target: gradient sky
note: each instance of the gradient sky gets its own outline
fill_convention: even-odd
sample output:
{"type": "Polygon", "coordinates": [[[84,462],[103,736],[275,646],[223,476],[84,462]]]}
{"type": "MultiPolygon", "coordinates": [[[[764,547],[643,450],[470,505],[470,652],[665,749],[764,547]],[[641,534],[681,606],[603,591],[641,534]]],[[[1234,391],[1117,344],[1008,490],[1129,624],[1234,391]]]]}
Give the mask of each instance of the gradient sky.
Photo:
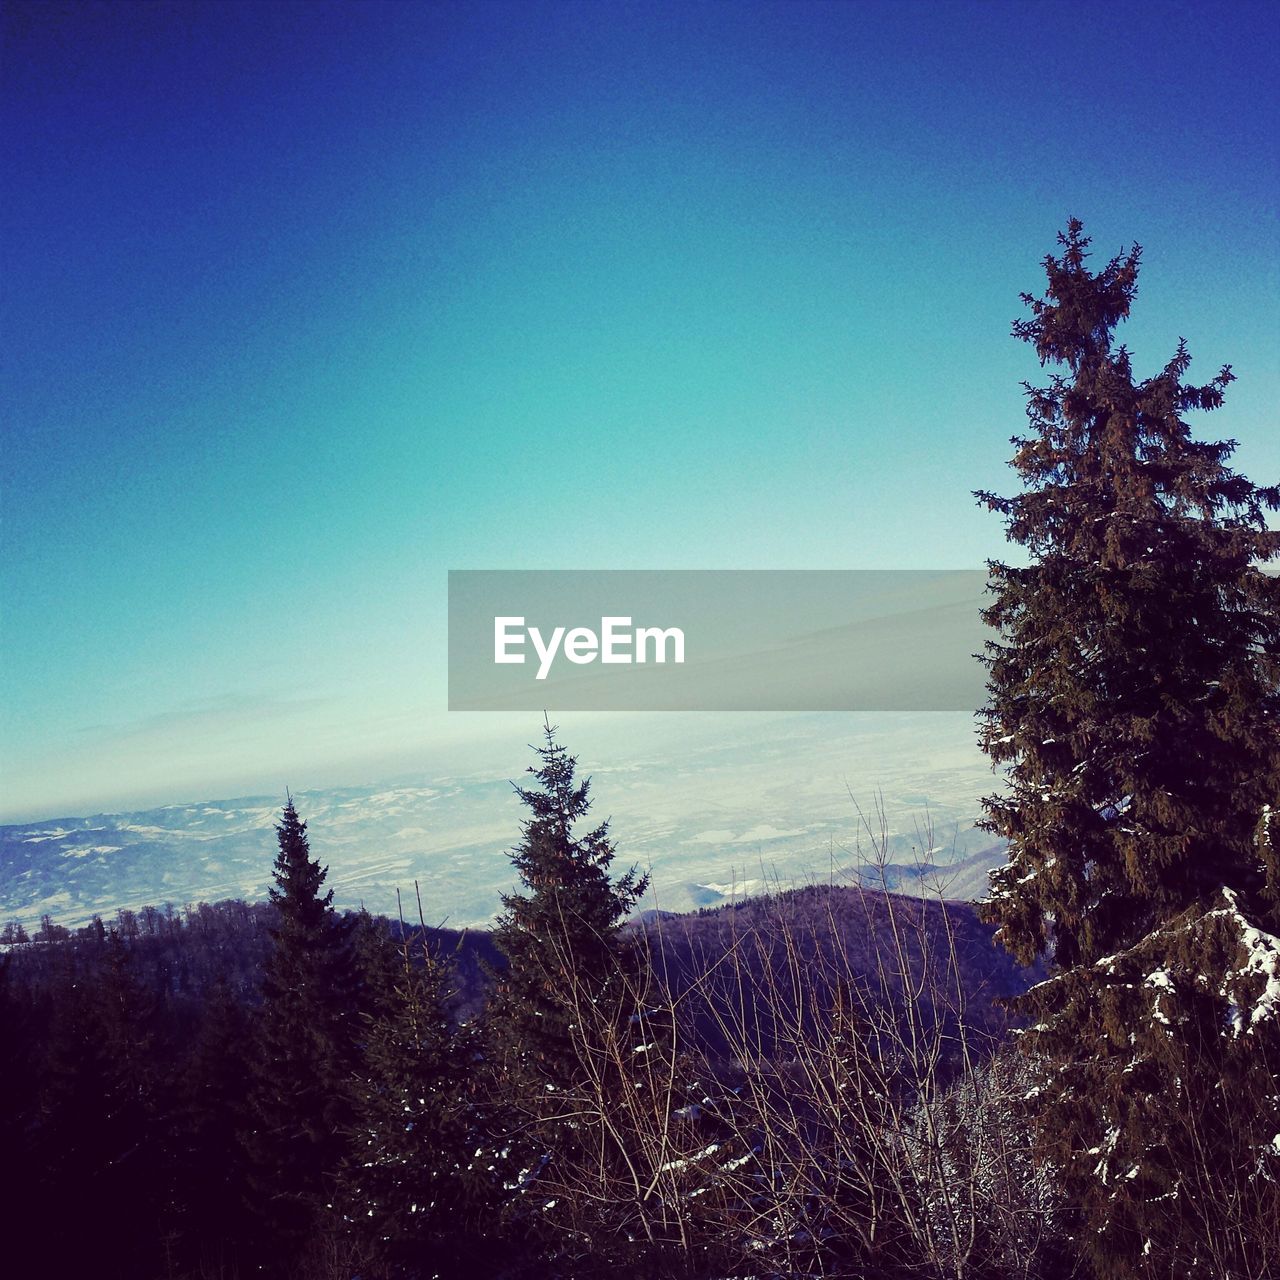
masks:
{"type": "Polygon", "coordinates": [[[1139,239],[1146,262],[1128,340],[1140,374],[1155,372],[1185,335],[1204,380],[1229,361],[1240,379],[1204,432],[1241,440],[1237,464],[1259,481],[1280,478],[1280,283],[1277,278],[1278,25],[1274,5],[1015,3],[763,4],[7,3],[3,18],[3,506],[0,815],[31,816],[359,778],[501,725],[444,712],[445,573],[449,568],[974,567],[1003,549],[999,521],[974,508],[972,488],[1008,488],[1008,437],[1022,426],[1019,382],[1038,367],[1008,329],[1068,214],[1082,217],[1102,256],[1139,239]]]}

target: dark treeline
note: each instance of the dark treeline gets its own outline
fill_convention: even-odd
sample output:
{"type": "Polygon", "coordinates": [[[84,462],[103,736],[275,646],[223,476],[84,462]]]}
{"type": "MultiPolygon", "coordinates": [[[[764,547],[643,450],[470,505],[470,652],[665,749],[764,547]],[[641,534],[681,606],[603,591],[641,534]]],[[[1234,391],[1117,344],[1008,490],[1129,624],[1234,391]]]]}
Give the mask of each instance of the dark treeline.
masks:
{"type": "MultiPolygon", "coordinates": [[[[295,1065],[273,1054],[266,1040],[266,979],[283,941],[279,906],[228,901],[185,909],[121,911],[114,921],[67,931],[47,922],[31,942],[14,944],[0,963],[0,1133],[9,1189],[3,1201],[11,1253],[68,1275],[170,1276],[270,1273],[277,1223],[258,1209],[254,1179],[273,1176],[254,1120],[270,1105],[261,1089],[273,1061],[286,1091],[299,1086],[295,1065]],[[71,1212],[77,1229],[63,1229],[71,1212]]],[[[430,945],[450,959],[451,978],[446,1004],[451,1019],[465,1019],[482,1000],[482,966],[496,955],[487,935],[430,930],[430,945]]],[[[368,959],[374,939],[393,946],[389,923],[361,915],[343,921],[350,938],[341,961],[350,974],[348,987],[332,986],[332,1000],[345,1000],[353,1027],[377,998],[368,959]]],[[[406,930],[406,940],[423,950],[419,930],[406,930]]],[[[310,1041],[300,1031],[298,1043],[304,1053],[310,1041]]]]}
{"type": "Polygon", "coordinates": [[[1018,969],[968,904],[827,885],[776,893],[692,915],[626,920],[646,885],[634,872],[614,878],[607,826],[588,829],[588,785],[549,728],[524,799],[531,813],[513,857],[524,892],[505,897],[496,930],[461,933],[335,910],[293,802],[282,811],[272,901],[133,913],[12,945],[0,971],[0,1082],[13,1261],[67,1276],[332,1278],[542,1275],[976,1277],[1088,1275],[1053,1168],[1038,1152],[1028,1107],[1036,1071],[1012,1050],[1003,1004],[1044,973],[1018,969]]]}
{"type": "MultiPolygon", "coordinates": [[[[572,834],[589,807],[571,758],[548,736],[527,804],[553,806],[530,824],[516,858],[529,896],[510,897],[498,932],[445,930],[334,910],[292,802],[281,817],[273,901],[125,910],[72,931],[46,919],[32,940],[14,924],[0,972],[4,1160],[10,1173],[11,1256],[76,1276],[361,1276],[588,1274],[621,1266],[666,1274],[733,1273],[733,1256],[795,1246],[760,1230],[758,1199],[748,1171],[766,1130],[757,1106],[797,1071],[795,1034],[820,1044],[854,985],[868,1021],[890,1026],[909,1000],[936,1057],[921,1067],[938,1086],[960,1074],[964,1045],[984,1059],[998,1046],[1005,1020],[992,1001],[1028,985],[967,904],[898,899],[862,888],[810,887],[685,916],[624,923],[643,884],[606,875],[612,852],[604,827],[579,839],[572,834]],[[606,1080],[641,1095],[650,1115],[612,1115],[617,1158],[641,1162],[665,1184],[646,1234],[611,1177],[592,1194],[581,1134],[605,1123],[606,1080]],[[756,1074],[758,1098],[743,1097],[749,1059],[770,1067],[756,1074]],[[564,1097],[594,1120],[556,1118],[564,1097]],[[788,953],[801,960],[804,983],[786,979],[788,953]],[[968,1040],[951,983],[960,980],[968,1040]],[[61,1230],[73,1205],[77,1231],[61,1230]]],[[[801,1142],[813,1141],[821,1114],[809,1099],[801,1142]]],[[[899,1067],[901,1104],[921,1082],[899,1067]]],[[[786,1084],[793,1108],[803,1089],[786,1084]]]]}

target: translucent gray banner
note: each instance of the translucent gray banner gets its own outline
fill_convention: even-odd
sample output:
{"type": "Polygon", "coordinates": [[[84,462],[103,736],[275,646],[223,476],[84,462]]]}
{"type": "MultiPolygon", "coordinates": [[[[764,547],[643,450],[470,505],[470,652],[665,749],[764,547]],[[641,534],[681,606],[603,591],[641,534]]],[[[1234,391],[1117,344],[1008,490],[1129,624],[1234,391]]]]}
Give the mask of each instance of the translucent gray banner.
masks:
{"type": "Polygon", "coordinates": [[[449,575],[449,706],[451,710],[694,710],[813,711],[975,710],[984,699],[984,670],[975,658],[988,634],[979,617],[987,573],[967,571],[452,571],[449,575]]]}

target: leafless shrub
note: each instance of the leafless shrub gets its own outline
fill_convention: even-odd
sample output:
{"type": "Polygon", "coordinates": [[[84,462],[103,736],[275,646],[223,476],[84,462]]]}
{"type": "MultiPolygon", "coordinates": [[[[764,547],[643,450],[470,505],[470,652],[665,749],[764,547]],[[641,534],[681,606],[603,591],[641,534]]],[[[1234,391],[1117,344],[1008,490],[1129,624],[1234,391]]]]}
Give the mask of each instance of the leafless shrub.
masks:
{"type": "MultiPolygon", "coordinates": [[[[1044,1277],[1055,1224],[1054,1198],[1017,1112],[1028,1086],[1023,1065],[1010,1054],[994,1055],[990,1029],[971,1027],[952,911],[941,892],[929,903],[867,888],[853,896],[863,914],[855,931],[836,916],[836,898],[819,894],[798,917],[795,895],[774,892],[741,923],[731,911],[728,942],[675,973],[665,961],[663,932],[683,925],[663,918],[636,937],[621,1007],[605,1009],[570,977],[566,989],[579,1071],[573,1088],[539,1101],[544,1132],[561,1136],[521,1189],[585,1257],[650,1257],[663,1273],[816,1276],[1044,1277]]],[[[888,833],[881,813],[878,828],[869,826],[873,867],[888,862],[888,833]]]]}

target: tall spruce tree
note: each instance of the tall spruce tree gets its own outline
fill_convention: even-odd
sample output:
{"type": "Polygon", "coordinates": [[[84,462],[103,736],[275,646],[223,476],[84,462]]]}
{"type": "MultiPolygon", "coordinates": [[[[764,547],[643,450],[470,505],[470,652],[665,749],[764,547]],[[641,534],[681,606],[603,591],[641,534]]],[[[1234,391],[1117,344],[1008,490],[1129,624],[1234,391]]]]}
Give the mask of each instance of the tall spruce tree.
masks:
{"type": "Polygon", "coordinates": [[[305,1249],[331,1226],[330,1193],[344,1150],[351,1114],[351,1080],[357,1061],[357,1032],[349,925],[332,908],[333,891],[322,890],[328,870],[311,857],[306,829],[290,797],[277,828],[278,850],[270,899],[277,916],[262,984],[262,1002],[257,1029],[257,1055],[248,1141],[253,1189],[264,1227],[263,1249],[278,1246],[282,1260],[275,1270],[305,1265],[305,1249]]]}
{"type": "Polygon", "coordinates": [[[1135,382],[1128,351],[1112,341],[1135,296],[1140,256],[1137,245],[1093,273],[1082,225],[1073,219],[1045,264],[1049,287],[1013,329],[1053,371],[1046,386],[1026,386],[1030,433],[1013,441],[1021,494],[976,496],[1006,519],[1008,537],[1027,549],[1026,566],[991,563],[989,694],[981,743],[995,765],[1007,766],[1005,790],[985,800],[987,828],[1009,840],[1009,864],[994,874],[986,912],[1001,939],[1023,963],[1047,954],[1051,975],[1020,1002],[1031,1024],[1022,1042],[1043,1072],[1035,1104],[1045,1153],[1077,1208],[1077,1245],[1101,1277],[1278,1274],[1280,1036],[1280,868],[1268,823],[1280,776],[1280,582],[1257,567],[1280,552],[1280,533],[1267,528],[1265,513],[1280,505],[1278,489],[1259,487],[1226,466],[1235,443],[1195,441],[1183,415],[1220,406],[1231,369],[1198,386],[1183,381],[1191,361],[1184,343],[1156,376],[1135,382]]]}

